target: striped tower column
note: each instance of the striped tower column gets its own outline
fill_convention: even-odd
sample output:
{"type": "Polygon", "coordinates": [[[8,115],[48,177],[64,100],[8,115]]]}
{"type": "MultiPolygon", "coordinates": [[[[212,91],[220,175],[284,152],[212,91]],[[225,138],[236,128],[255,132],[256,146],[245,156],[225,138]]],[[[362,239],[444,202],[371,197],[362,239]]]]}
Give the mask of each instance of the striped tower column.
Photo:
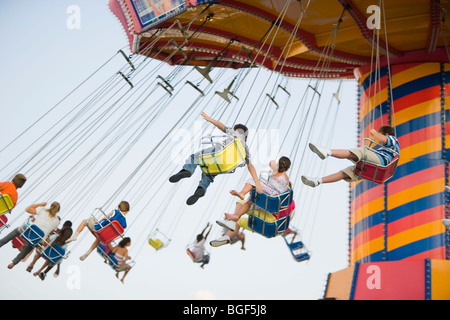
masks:
{"type": "Polygon", "coordinates": [[[368,130],[385,125],[395,126],[401,150],[399,163],[394,177],[384,184],[380,185],[365,181],[352,183],[350,194],[350,263],[357,263],[411,259],[449,259],[449,236],[440,220],[449,216],[448,203],[449,197],[444,191],[444,187],[448,182],[448,162],[450,142],[449,113],[450,65],[441,63],[413,63],[391,66],[391,80],[387,68],[381,68],[376,82],[374,72],[361,75],[359,82],[358,134],[360,143],[364,137],[369,137],[368,130]],[[375,92],[377,97],[374,106],[372,97],[369,103],[368,95],[375,92]]]}

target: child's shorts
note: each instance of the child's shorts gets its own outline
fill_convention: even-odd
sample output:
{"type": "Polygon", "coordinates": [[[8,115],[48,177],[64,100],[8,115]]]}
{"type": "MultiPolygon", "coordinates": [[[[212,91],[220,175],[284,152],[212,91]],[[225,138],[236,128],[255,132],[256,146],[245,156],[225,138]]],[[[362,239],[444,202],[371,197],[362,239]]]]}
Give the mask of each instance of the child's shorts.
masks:
{"type": "MultiPolygon", "coordinates": [[[[350,149],[349,151],[355,155],[356,155],[358,159],[359,160],[355,161],[352,160],[355,164],[364,158],[364,154],[366,156],[365,160],[369,162],[374,163],[378,165],[383,165],[382,161],[381,160],[376,153],[370,150],[363,151],[365,149],[361,147],[361,148],[350,149]]],[[[341,171],[345,173],[349,178],[345,178],[344,180],[349,182],[354,181],[358,181],[362,179],[355,174],[355,170],[356,166],[354,165],[346,168],[342,170],[341,171]]]]}

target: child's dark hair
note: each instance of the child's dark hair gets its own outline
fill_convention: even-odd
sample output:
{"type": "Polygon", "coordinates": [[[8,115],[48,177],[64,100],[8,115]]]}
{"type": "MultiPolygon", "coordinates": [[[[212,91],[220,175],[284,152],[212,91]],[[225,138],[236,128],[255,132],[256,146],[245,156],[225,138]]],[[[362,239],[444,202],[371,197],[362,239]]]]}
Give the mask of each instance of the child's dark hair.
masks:
{"type": "Polygon", "coordinates": [[[291,162],[290,159],[284,156],[279,159],[278,173],[279,172],[283,172],[287,171],[290,167],[291,166],[291,162]]]}
{"type": "Polygon", "coordinates": [[[378,132],[384,135],[389,134],[387,135],[395,136],[395,129],[393,127],[389,126],[383,126],[379,128],[378,132]]]}
{"type": "Polygon", "coordinates": [[[64,227],[60,230],[60,234],[53,242],[53,244],[57,244],[58,245],[63,246],[70,237],[72,236],[73,232],[72,227],[71,229],[72,224],[70,221],[66,221],[63,226],[64,227]]]}
{"type": "Polygon", "coordinates": [[[127,244],[131,242],[131,239],[128,237],[126,237],[122,239],[118,244],[119,247],[124,248],[127,244]]]}
{"type": "Polygon", "coordinates": [[[236,124],[233,128],[235,131],[240,129],[241,130],[242,130],[245,135],[248,131],[248,129],[245,125],[241,124],[236,124]]]}
{"type": "Polygon", "coordinates": [[[25,176],[22,174],[18,174],[13,178],[12,182],[15,186],[16,188],[20,188],[24,185],[27,180],[25,176]]]}
{"type": "Polygon", "coordinates": [[[203,240],[204,237],[203,234],[198,234],[196,238],[198,243],[199,242],[202,240],[203,240]]]}
{"type": "Polygon", "coordinates": [[[126,201],[121,201],[118,207],[119,211],[124,212],[128,212],[130,210],[130,206],[128,202],[126,201]]]}

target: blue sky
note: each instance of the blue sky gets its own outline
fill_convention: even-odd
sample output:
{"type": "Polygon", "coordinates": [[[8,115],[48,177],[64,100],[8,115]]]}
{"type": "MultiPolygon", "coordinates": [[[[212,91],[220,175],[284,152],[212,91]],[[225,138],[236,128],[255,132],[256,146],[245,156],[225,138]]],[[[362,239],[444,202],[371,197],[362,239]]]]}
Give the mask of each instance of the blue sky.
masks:
{"type": "MultiPolygon", "coordinates": [[[[136,208],[144,208],[142,213],[136,209],[130,216],[132,245],[129,255],[136,257],[136,266],[127,277],[125,286],[115,279],[114,272],[105,265],[97,254],[93,254],[83,263],[77,259],[89,246],[94,238],[88,233],[74,246],[68,259],[62,263],[62,276],[41,281],[25,271],[27,263],[22,263],[10,271],[6,267],[17,252],[8,245],[1,249],[0,272],[3,276],[3,299],[25,298],[102,299],[126,298],[135,299],[316,299],[322,296],[327,274],[345,268],[348,262],[348,184],[343,182],[314,189],[294,188],[299,197],[295,219],[312,253],[312,259],[306,263],[295,263],[282,238],[268,239],[247,232],[247,250],[242,252],[237,245],[218,248],[208,248],[211,252],[211,262],[203,270],[189,260],[184,251],[187,246],[208,221],[212,223],[224,213],[231,211],[233,200],[227,191],[240,188],[248,175],[247,169],[240,169],[230,177],[218,179],[197,206],[186,208],[184,201],[195,189],[197,177],[177,187],[166,182],[170,172],[153,171],[150,165],[148,178],[161,173],[161,180],[136,186],[136,192],[144,192],[139,197],[136,208]],[[163,230],[174,230],[169,247],[157,252],[145,244],[147,234],[151,232],[156,224],[163,230]],[[79,279],[79,287],[70,283],[76,275],[79,279]]],[[[120,23],[108,8],[107,1],[59,1],[3,0],[0,4],[0,35],[4,49],[0,51],[0,99],[4,128],[0,147],[5,145],[46,112],[101,65],[124,47],[128,54],[128,41],[120,23]],[[70,15],[65,11],[72,5],[80,7],[80,29],[67,29],[66,22],[70,15]]],[[[64,212],[65,198],[44,201],[60,200],[62,204],[62,217],[71,219],[75,226],[105,202],[129,174],[158,142],[166,131],[188,107],[195,96],[183,90],[177,100],[171,101],[169,114],[161,114],[148,133],[131,150],[109,181],[97,189],[94,197],[84,197],[74,209],[64,212]]],[[[64,103],[58,111],[52,112],[18,143],[3,151],[0,161],[1,168],[23,162],[22,148],[33,141],[36,135],[58,124],[58,120],[108,77],[126,64],[121,56],[116,56],[101,73],[64,103]]],[[[342,101],[337,119],[335,132],[330,143],[336,147],[350,147],[356,145],[356,83],[348,80],[342,87],[342,101]]],[[[57,174],[38,182],[39,172],[20,191],[21,195],[31,192],[13,212],[15,227],[26,219],[23,209],[35,200],[40,200],[44,191],[57,181],[57,174]]],[[[292,113],[307,85],[306,81],[290,80],[289,85],[294,95],[288,114],[292,113]]],[[[189,119],[180,129],[193,134],[195,122],[208,131],[199,114],[189,119]]],[[[326,171],[333,172],[349,164],[329,158],[326,171]]],[[[152,165],[161,169],[170,154],[166,152],[152,165]]],[[[235,74],[227,72],[215,89],[225,86],[235,74]]],[[[325,129],[321,123],[311,129],[313,139],[325,129]]],[[[337,87],[337,82],[327,83],[324,92],[332,93],[337,87]]],[[[303,168],[314,171],[319,159],[313,159],[303,168]]],[[[174,69],[163,65],[159,74],[168,75],[174,69]]],[[[219,235],[220,229],[215,225],[209,239],[219,235]]],[[[95,172],[83,181],[83,188],[87,188],[95,172]]],[[[294,143],[296,134],[289,134],[287,145],[294,143]]],[[[61,173],[69,169],[72,162],[61,165],[61,173]]],[[[206,110],[213,112],[215,105],[205,104],[206,110]]],[[[326,108],[330,102],[324,97],[321,108],[326,108]]],[[[257,170],[264,169],[265,160],[257,164],[257,170]]],[[[251,107],[256,98],[250,97],[247,103],[251,107]]],[[[152,61],[147,70],[160,65],[152,61]]],[[[178,165],[172,163],[169,170],[175,170],[178,165]]],[[[298,123],[294,123],[293,132],[297,132],[298,123]]],[[[223,119],[234,119],[233,113],[223,119]]],[[[267,128],[274,128],[274,120],[267,128]]],[[[40,141],[32,148],[40,148],[40,141]]],[[[9,174],[6,169],[2,176],[9,174]]],[[[269,76],[265,70],[262,75],[269,76]]],[[[192,80],[200,79],[195,75],[192,80]]]]}

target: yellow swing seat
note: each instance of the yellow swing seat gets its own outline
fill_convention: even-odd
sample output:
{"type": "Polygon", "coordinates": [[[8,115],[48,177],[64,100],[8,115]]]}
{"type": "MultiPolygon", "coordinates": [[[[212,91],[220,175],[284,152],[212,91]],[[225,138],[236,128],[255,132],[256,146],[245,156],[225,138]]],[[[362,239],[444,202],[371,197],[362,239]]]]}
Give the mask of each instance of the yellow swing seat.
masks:
{"type": "Polygon", "coordinates": [[[150,246],[151,246],[157,251],[165,247],[170,243],[171,239],[167,236],[162,233],[159,229],[155,229],[149,236],[148,242],[150,246]]]}
{"type": "Polygon", "coordinates": [[[198,162],[203,172],[207,174],[213,175],[225,173],[232,173],[237,167],[245,165],[246,152],[241,142],[238,138],[234,138],[234,140],[224,146],[221,150],[211,153],[207,154],[203,154],[198,157],[198,162]]]}
{"type": "Polygon", "coordinates": [[[1,194],[0,192],[0,215],[11,211],[14,206],[14,204],[8,194],[1,194]]]}
{"type": "Polygon", "coordinates": [[[149,244],[154,248],[157,250],[161,249],[163,246],[164,245],[162,241],[158,239],[155,239],[149,238],[149,244]]]}

